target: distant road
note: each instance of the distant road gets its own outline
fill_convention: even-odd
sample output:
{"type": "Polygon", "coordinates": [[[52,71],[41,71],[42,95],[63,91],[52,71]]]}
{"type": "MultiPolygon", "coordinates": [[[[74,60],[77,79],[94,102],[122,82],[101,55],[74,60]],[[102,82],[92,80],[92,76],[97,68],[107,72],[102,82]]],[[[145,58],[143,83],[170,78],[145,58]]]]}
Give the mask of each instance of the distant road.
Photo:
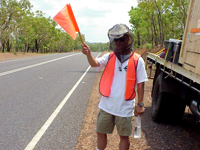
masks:
{"type": "MultiPolygon", "coordinates": [[[[63,54],[53,54],[10,61],[0,62],[0,150],[21,150],[25,149],[29,150],[33,149],[38,150],[71,150],[75,149],[85,112],[96,74],[95,68],[90,68],[86,58],[82,53],[67,53],[63,54]]],[[[99,53],[93,53],[95,58],[99,53]]]]}

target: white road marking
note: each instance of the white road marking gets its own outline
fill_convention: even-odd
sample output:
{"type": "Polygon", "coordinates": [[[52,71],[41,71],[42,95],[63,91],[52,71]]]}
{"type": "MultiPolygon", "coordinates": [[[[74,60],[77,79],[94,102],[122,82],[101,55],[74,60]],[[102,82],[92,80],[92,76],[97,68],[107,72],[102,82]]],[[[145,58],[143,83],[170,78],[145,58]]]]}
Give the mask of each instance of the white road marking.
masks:
{"type": "Polygon", "coordinates": [[[13,73],[27,69],[42,65],[52,62],[63,59],[69,57],[80,54],[82,53],[77,53],[79,54],[74,54],[62,57],[51,60],[36,64],[24,67],[12,70],[0,73],[0,76],[2,76],[13,73]]]}
{"type": "MultiPolygon", "coordinates": [[[[76,83],[66,96],[54,111],[48,119],[40,129],[30,142],[26,147],[24,150],[33,150],[36,145],[46,131],[56,117],[67,101],[78,86],[79,85],[81,81],[87,73],[88,71],[91,67],[90,65],[85,72],[76,83]]],[[[101,53],[97,56],[98,57],[101,53]]]]}

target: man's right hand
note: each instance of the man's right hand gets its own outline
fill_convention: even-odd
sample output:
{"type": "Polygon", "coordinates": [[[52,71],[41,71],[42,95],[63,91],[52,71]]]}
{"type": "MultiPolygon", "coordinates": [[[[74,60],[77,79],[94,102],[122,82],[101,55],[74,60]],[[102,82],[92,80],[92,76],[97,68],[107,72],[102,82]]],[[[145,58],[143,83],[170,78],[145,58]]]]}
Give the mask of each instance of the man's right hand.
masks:
{"type": "Polygon", "coordinates": [[[84,42],[82,45],[82,53],[86,55],[90,55],[91,53],[90,47],[86,44],[84,42]]]}
{"type": "Polygon", "coordinates": [[[85,44],[82,44],[82,53],[86,55],[89,63],[92,67],[99,67],[100,65],[98,61],[92,56],[90,48],[87,44],[83,43],[85,44]]]}

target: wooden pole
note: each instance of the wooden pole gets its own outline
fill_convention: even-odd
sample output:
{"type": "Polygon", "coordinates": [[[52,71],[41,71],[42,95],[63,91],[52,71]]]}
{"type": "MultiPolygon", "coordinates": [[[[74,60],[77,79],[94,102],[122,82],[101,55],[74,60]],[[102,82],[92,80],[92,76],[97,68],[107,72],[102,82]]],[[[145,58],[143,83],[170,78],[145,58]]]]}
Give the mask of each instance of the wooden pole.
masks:
{"type": "Polygon", "coordinates": [[[84,44],[83,38],[82,37],[80,31],[78,31],[80,39],[81,39],[82,44],[84,44]]]}

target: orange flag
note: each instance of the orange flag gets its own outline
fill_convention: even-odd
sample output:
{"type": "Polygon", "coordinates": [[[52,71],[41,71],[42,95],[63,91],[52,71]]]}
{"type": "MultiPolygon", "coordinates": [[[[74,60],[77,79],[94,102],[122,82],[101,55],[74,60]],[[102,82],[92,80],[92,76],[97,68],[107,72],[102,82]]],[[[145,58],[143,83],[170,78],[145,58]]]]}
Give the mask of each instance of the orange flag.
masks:
{"type": "Polygon", "coordinates": [[[79,36],[80,35],[80,31],[78,26],[74,15],[70,4],[67,4],[53,19],[69,34],[75,41],[76,37],[76,32],[79,32],[79,36]]]}

